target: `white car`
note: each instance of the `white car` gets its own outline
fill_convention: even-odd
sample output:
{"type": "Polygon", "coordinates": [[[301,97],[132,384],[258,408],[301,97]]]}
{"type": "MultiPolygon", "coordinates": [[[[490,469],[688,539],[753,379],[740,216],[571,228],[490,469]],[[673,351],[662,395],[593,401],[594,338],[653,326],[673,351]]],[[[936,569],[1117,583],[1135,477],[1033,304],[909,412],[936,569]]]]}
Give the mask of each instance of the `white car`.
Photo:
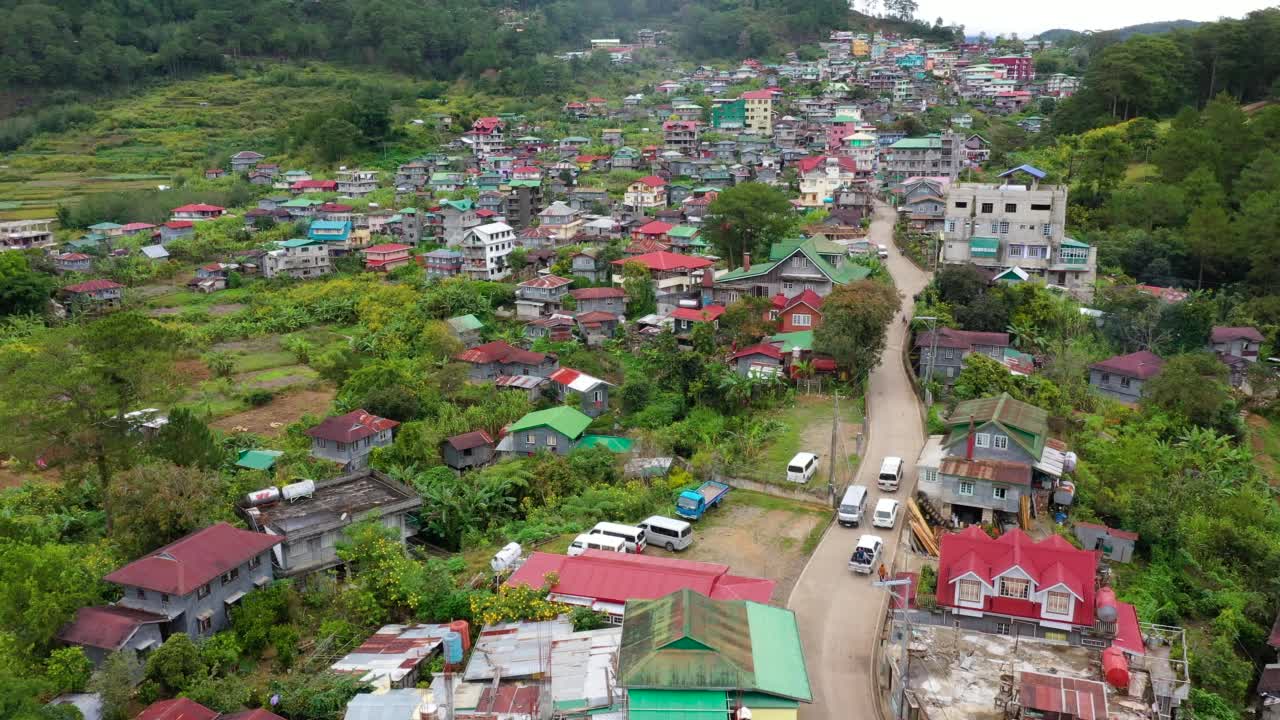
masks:
{"type": "Polygon", "coordinates": [[[889,254],[887,246],[882,244],[877,244],[877,253],[878,257],[884,259],[889,257],[889,254]]]}
{"type": "Polygon", "coordinates": [[[873,526],[878,528],[891,529],[895,527],[899,512],[900,502],[890,498],[882,498],[877,503],[873,515],[873,526]]]}

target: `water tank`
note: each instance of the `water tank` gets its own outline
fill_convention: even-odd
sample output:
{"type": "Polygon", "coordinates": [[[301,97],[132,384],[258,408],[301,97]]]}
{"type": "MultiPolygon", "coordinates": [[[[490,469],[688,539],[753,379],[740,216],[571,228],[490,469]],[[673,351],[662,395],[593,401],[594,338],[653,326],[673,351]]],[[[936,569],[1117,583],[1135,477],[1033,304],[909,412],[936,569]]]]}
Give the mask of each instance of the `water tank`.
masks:
{"type": "Polygon", "coordinates": [[[438,720],[439,716],[439,707],[436,703],[427,702],[419,706],[418,720],[438,720]]]}
{"type": "Polygon", "coordinates": [[[1116,596],[1111,588],[1105,586],[1097,590],[1095,600],[1096,610],[1096,614],[1099,620],[1110,623],[1116,622],[1118,614],[1116,596]]]}
{"type": "Polygon", "coordinates": [[[315,490],[315,482],[312,480],[303,480],[281,487],[281,495],[287,500],[292,502],[298,499],[313,497],[315,490]]]}
{"type": "Polygon", "coordinates": [[[1115,688],[1123,690],[1128,688],[1130,681],[1130,673],[1127,659],[1120,648],[1113,646],[1102,652],[1102,663],[1104,676],[1107,682],[1115,688]]]}
{"type": "Polygon", "coordinates": [[[470,638],[469,623],[464,620],[457,620],[449,624],[450,630],[459,633],[462,639],[462,644],[464,651],[470,649],[470,638]]]}
{"type": "Polygon", "coordinates": [[[493,557],[490,562],[491,569],[496,573],[502,572],[508,569],[521,557],[522,551],[521,546],[515,542],[510,542],[498,551],[493,557]]]}
{"type": "Polygon", "coordinates": [[[1073,472],[1076,468],[1078,457],[1075,452],[1069,451],[1064,454],[1064,463],[1063,468],[1065,472],[1073,472]]]}
{"type": "Polygon", "coordinates": [[[451,630],[445,634],[443,643],[444,651],[444,658],[447,664],[452,665],[457,665],[461,664],[464,654],[464,650],[460,633],[451,630]]]}
{"type": "Polygon", "coordinates": [[[1073,482],[1066,480],[1062,480],[1054,493],[1053,499],[1055,504],[1062,505],[1072,505],[1074,498],[1075,487],[1073,482]]]}
{"type": "Polygon", "coordinates": [[[280,499],[281,493],[279,488],[272,486],[256,491],[248,493],[245,497],[244,501],[246,506],[250,507],[272,503],[280,499]]]}

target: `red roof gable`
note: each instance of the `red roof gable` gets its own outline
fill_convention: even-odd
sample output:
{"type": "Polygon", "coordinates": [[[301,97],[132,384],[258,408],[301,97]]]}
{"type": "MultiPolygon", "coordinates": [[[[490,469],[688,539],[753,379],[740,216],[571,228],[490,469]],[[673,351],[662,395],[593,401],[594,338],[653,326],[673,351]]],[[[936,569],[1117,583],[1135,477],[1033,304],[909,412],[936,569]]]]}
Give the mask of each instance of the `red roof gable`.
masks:
{"type": "Polygon", "coordinates": [[[1091,365],[1089,368],[1139,379],[1148,379],[1160,373],[1165,360],[1146,350],[1113,357],[1091,365]]]}
{"type": "Polygon", "coordinates": [[[640,178],[636,182],[641,183],[654,188],[664,187],[666,185],[666,181],[662,178],[658,176],[651,175],[640,178]]]}
{"type": "Polygon", "coordinates": [[[775,95],[774,91],[765,89],[767,90],[762,90],[748,91],[741,94],[742,99],[750,100],[773,99],[775,95]]]}
{"type": "Polygon", "coordinates": [[[412,246],[396,243],[385,243],[364,248],[361,252],[375,254],[397,252],[411,250],[412,246]]]}
{"type": "Polygon", "coordinates": [[[847,172],[854,172],[858,169],[855,160],[850,157],[820,156],[804,158],[797,161],[797,167],[801,173],[810,172],[825,165],[827,160],[831,159],[835,160],[841,169],[847,172]]]}
{"type": "Polygon", "coordinates": [[[615,287],[595,287],[591,288],[583,288],[571,290],[569,294],[577,300],[588,300],[614,298],[622,298],[626,297],[626,293],[623,289],[615,287]]]}
{"type": "Polygon", "coordinates": [[[1264,341],[1260,332],[1256,329],[1252,327],[1235,327],[1213,326],[1211,334],[1211,341],[1215,343],[1228,342],[1237,339],[1242,339],[1260,343],[1264,341]]]}
{"type": "Polygon", "coordinates": [[[546,275],[537,277],[533,279],[519,283],[518,287],[550,289],[558,288],[567,285],[572,284],[573,280],[553,275],[546,275]]]}
{"type": "Polygon", "coordinates": [[[174,208],[172,212],[216,212],[220,213],[225,211],[224,207],[206,204],[196,204],[188,204],[174,208]]]}
{"type": "Polygon", "coordinates": [[[177,596],[185,596],[205,584],[283,541],[282,537],[238,529],[223,521],[184,537],[105,576],[106,581],[123,586],[140,587],[177,596]]]}
{"type": "Polygon", "coordinates": [[[338,184],[333,180],[313,180],[301,180],[295,182],[289,187],[294,190],[336,190],[338,184]]]}
{"type": "Polygon", "coordinates": [[[461,434],[446,439],[445,442],[458,450],[464,450],[471,449],[485,445],[492,445],[494,442],[489,434],[483,430],[478,430],[461,434]]]}
{"type": "Polygon", "coordinates": [[[666,235],[675,225],[658,220],[654,220],[649,222],[637,229],[638,233],[649,235],[666,235]]]}
{"type": "Polygon", "coordinates": [[[185,698],[174,698],[176,699],[163,700],[153,703],[136,716],[135,720],[212,720],[217,717],[219,713],[189,699],[185,698]]]}
{"type": "Polygon", "coordinates": [[[691,308],[678,308],[670,314],[670,318],[692,322],[709,322],[717,320],[725,312],[726,308],[720,305],[709,305],[699,309],[691,308]]]}
{"type": "Polygon", "coordinates": [[[57,260],[64,261],[80,261],[93,259],[89,255],[82,253],[77,253],[73,252],[71,253],[67,253],[57,256],[57,260]]]}
{"type": "Polygon", "coordinates": [[[824,299],[811,289],[805,289],[800,293],[786,301],[783,307],[784,311],[788,310],[797,305],[803,304],[807,305],[814,310],[819,310],[822,306],[824,299]]]}
{"type": "Polygon", "coordinates": [[[730,356],[729,360],[733,360],[754,355],[763,355],[778,360],[782,360],[782,353],[778,346],[766,343],[761,343],[744,348],[730,356]]]}
{"type": "MultiPolygon", "coordinates": [[[[1077,596],[1072,623],[1081,626],[1093,626],[1095,610],[1095,591],[1094,582],[1098,553],[1075,548],[1057,535],[1037,543],[1019,529],[1009,531],[994,540],[975,525],[960,532],[943,534],[940,550],[937,599],[940,605],[956,607],[953,582],[970,572],[998,592],[996,578],[1015,566],[1032,579],[1035,589],[1040,590],[1061,584],[1077,596]]],[[[984,596],[984,611],[1040,621],[1040,606],[1032,601],[998,596],[984,596]]]]}
{"type": "Polygon", "coordinates": [[[84,282],[67,286],[61,290],[72,293],[85,293],[126,287],[123,285],[110,280],[100,279],[95,279],[84,282]]]}
{"type": "Polygon", "coordinates": [[[372,415],[362,408],[343,415],[328,417],[317,425],[305,431],[308,436],[321,439],[347,443],[354,442],[400,425],[400,422],[372,415]]]}
{"type": "Polygon", "coordinates": [[[556,572],[560,578],[551,592],[620,604],[630,599],[654,599],[682,589],[692,589],[713,599],[726,600],[750,600],[763,603],[769,603],[776,583],[771,580],[730,575],[727,565],[656,557],[589,550],[582,555],[574,557],[536,552],[510,577],[506,584],[541,587],[548,572],[556,572]]]}
{"type": "Polygon", "coordinates": [[[119,649],[125,644],[138,628],[145,624],[167,622],[169,618],[165,616],[119,606],[83,607],[77,611],[75,619],[59,631],[58,638],[63,642],[114,651],[119,649]]]}
{"type": "Polygon", "coordinates": [[[589,312],[579,313],[573,317],[575,321],[586,325],[597,325],[603,322],[607,322],[611,321],[616,322],[619,320],[619,315],[604,311],[591,311],[589,312]]]}
{"type": "Polygon", "coordinates": [[[672,271],[701,269],[713,265],[713,261],[702,257],[677,254],[666,251],[657,251],[613,261],[614,265],[622,266],[630,262],[636,262],[640,263],[652,271],[672,271]]]}
{"type": "Polygon", "coordinates": [[[505,363],[519,363],[529,365],[538,365],[553,356],[525,350],[515,347],[504,341],[499,340],[475,346],[454,357],[460,361],[478,364],[485,364],[498,362],[505,363]]]}
{"type": "Polygon", "coordinates": [[[194,221],[179,220],[181,221],[168,221],[162,224],[169,229],[189,229],[194,227],[194,221]]]}

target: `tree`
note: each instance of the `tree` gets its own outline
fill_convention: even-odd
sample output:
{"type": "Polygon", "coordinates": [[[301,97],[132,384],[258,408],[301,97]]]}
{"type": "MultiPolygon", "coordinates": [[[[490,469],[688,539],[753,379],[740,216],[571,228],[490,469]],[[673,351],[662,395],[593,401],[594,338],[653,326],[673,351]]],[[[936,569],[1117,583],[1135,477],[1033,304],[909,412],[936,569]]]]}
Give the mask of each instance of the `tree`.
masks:
{"type": "Polygon", "coordinates": [[[748,254],[762,262],[768,258],[771,245],[787,236],[795,227],[796,216],[789,200],[783,192],[771,186],[754,182],[748,182],[730,188],[720,193],[708,208],[708,215],[704,223],[710,243],[718,255],[726,259],[731,268],[744,262],[744,256],[748,254]]]}
{"type": "Polygon", "coordinates": [[[165,694],[171,696],[184,690],[207,675],[207,669],[199,650],[186,633],[174,633],[158,648],[148,656],[145,668],[145,679],[156,682],[165,694]]]}
{"type": "Polygon", "coordinates": [[[814,350],[819,353],[830,355],[842,366],[850,369],[859,376],[864,376],[878,363],[886,342],[887,328],[900,304],[898,293],[893,287],[872,280],[863,280],[835,288],[825,299],[823,305],[823,321],[815,331],[814,350]]]}
{"type": "Polygon", "coordinates": [[[79,608],[96,604],[107,598],[107,589],[100,579],[114,567],[116,561],[100,547],[57,543],[35,545],[4,539],[0,544],[0,627],[10,628],[19,646],[40,652],[50,648],[59,629],[71,620],[79,608]]]}
{"type": "Polygon", "coordinates": [[[768,319],[772,307],[770,298],[754,297],[748,296],[730,304],[719,319],[720,332],[727,341],[739,347],[745,346],[755,342],[761,338],[773,334],[776,330],[776,322],[768,319]]]}
{"type": "Polygon", "coordinates": [[[53,693],[58,694],[66,692],[82,692],[88,683],[93,671],[93,663],[85,654],[83,648],[76,646],[55,649],[45,662],[45,670],[46,678],[53,687],[53,693]]]}
{"type": "Polygon", "coordinates": [[[134,686],[142,679],[144,672],[142,665],[132,650],[125,650],[108,655],[101,668],[91,677],[87,690],[101,695],[103,706],[103,720],[126,720],[129,716],[129,706],[133,693],[134,686]]]}
{"type": "Polygon", "coordinates": [[[1144,402],[1149,407],[1159,409],[1184,422],[1205,427],[1220,427],[1234,408],[1227,382],[1228,368],[1210,353],[1191,353],[1173,357],[1167,361],[1159,374],[1145,383],[1144,390],[1144,402]]]}
{"type": "Polygon", "coordinates": [[[201,468],[211,470],[219,468],[226,459],[223,450],[219,446],[207,424],[202,421],[189,409],[178,407],[168,413],[168,421],[157,434],[151,445],[151,454],[180,466],[201,468]]]}
{"type": "Polygon", "coordinates": [[[943,302],[954,307],[969,304],[986,293],[989,283],[986,277],[973,265],[949,264],[943,266],[936,275],[934,283],[943,302]]]}
{"type": "Polygon", "coordinates": [[[49,276],[32,269],[26,255],[20,252],[0,252],[0,316],[27,313],[43,313],[47,306],[49,297],[53,289],[53,283],[49,276]]]}
{"type": "Polygon", "coordinates": [[[647,267],[637,262],[626,262],[623,267],[623,288],[627,296],[627,306],[628,314],[633,318],[641,317],[656,312],[656,293],[647,267]]]}
{"type": "Polygon", "coordinates": [[[136,557],[210,524],[223,513],[226,496],[222,480],[199,468],[178,466],[166,461],[157,460],[142,463],[118,475],[108,489],[108,504],[115,509],[114,539],[126,557],[136,557]]]}
{"type": "Polygon", "coordinates": [[[359,129],[348,121],[333,117],[322,122],[310,135],[310,143],[320,158],[326,162],[334,162],[350,154],[355,147],[356,139],[360,137],[359,129]]]}

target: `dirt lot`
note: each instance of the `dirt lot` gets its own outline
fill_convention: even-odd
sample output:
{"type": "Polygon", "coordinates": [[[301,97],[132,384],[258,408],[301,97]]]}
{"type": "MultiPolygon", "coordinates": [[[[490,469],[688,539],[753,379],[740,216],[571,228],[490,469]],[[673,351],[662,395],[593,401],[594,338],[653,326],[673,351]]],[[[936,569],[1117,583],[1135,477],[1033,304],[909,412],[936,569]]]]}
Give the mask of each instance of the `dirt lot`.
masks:
{"type": "Polygon", "coordinates": [[[295,422],[306,413],[321,414],[326,412],[335,395],[334,391],[328,388],[319,390],[304,390],[277,397],[266,405],[215,420],[210,425],[224,431],[235,431],[242,428],[248,431],[266,436],[275,436],[281,434],[289,423],[295,422]]]}
{"type": "Polygon", "coordinates": [[[831,516],[829,511],[819,506],[791,501],[742,490],[733,490],[723,506],[694,524],[695,542],[683,552],[670,553],[651,544],[645,554],[727,564],[735,574],[768,578],[777,581],[772,600],[780,605],[784,603],[831,516]]]}
{"type": "MultiPolygon", "coordinates": [[[[247,307],[247,305],[239,303],[229,303],[225,304],[215,304],[203,307],[202,310],[210,316],[216,317],[231,314],[247,307]]],[[[148,312],[149,316],[158,317],[178,315],[185,311],[185,307],[164,307],[154,309],[148,312]]]]}

